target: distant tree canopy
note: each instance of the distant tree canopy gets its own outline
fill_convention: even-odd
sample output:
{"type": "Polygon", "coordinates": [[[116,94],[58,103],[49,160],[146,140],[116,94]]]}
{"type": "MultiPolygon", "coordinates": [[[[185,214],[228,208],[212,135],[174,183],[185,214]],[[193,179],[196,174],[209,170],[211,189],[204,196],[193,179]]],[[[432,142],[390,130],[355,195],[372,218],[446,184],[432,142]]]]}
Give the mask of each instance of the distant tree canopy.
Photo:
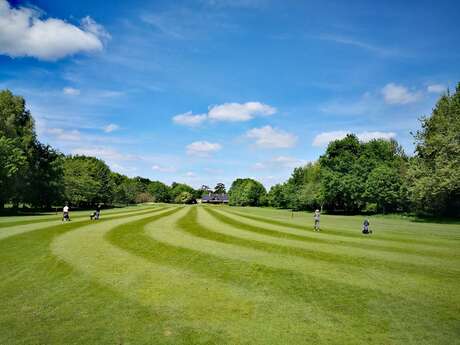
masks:
{"type": "Polygon", "coordinates": [[[70,156],[65,158],[64,163],[64,179],[65,197],[67,201],[74,205],[81,206],[86,206],[100,204],[110,204],[112,200],[113,190],[113,184],[111,178],[111,172],[109,167],[102,161],[94,157],[78,156],[70,156]]]}
{"type": "Polygon", "coordinates": [[[267,193],[264,186],[259,182],[255,180],[248,178],[243,179],[237,179],[233,182],[229,191],[229,204],[237,206],[262,206],[266,205],[267,201],[267,193]]]}
{"type": "Polygon", "coordinates": [[[342,210],[348,213],[363,211],[367,203],[374,203],[378,209],[384,212],[397,210],[405,198],[401,176],[407,168],[407,158],[396,141],[379,139],[364,143],[360,142],[355,135],[348,135],[344,139],[331,142],[324,155],[320,157],[322,198],[327,209],[342,210]]]}

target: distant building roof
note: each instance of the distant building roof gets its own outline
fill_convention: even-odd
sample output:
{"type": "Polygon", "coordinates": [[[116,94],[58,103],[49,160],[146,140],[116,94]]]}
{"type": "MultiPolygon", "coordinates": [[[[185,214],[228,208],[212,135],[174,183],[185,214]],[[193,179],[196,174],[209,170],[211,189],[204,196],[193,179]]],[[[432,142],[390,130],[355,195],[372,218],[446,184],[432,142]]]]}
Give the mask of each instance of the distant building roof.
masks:
{"type": "Polygon", "coordinates": [[[220,194],[210,193],[207,195],[203,195],[202,198],[202,202],[217,203],[228,203],[228,194],[222,193],[224,194],[220,194]]]}

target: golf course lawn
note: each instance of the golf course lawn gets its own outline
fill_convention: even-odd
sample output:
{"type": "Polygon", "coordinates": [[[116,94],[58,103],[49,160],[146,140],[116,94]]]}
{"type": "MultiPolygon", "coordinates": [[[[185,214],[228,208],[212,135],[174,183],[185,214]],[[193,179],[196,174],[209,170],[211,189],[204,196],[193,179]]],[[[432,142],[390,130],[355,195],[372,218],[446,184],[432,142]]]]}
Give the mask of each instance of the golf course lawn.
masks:
{"type": "Polygon", "coordinates": [[[343,216],[321,215],[321,232],[312,232],[313,214],[261,208],[243,208],[223,206],[182,206],[157,204],[102,211],[99,221],[89,221],[89,211],[71,213],[72,221],[64,223],[53,213],[38,216],[0,217],[0,345],[27,344],[265,344],[460,344],[460,222],[421,222],[397,216],[373,216],[369,218],[374,233],[368,237],[360,233],[363,216],[343,216]]]}

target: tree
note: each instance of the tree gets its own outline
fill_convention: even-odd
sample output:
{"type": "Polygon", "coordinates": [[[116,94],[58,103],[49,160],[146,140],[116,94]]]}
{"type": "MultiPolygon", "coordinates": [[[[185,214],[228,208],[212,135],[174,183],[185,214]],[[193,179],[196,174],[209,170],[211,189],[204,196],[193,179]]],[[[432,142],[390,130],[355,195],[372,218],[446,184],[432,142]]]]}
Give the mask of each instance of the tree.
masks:
{"type": "Polygon", "coordinates": [[[34,122],[30,113],[25,106],[25,101],[22,97],[13,95],[10,90],[0,91],[0,135],[13,139],[18,139],[18,146],[22,148],[26,153],[31,149],[36,139],[36,136],[34,128],[34,122]]]}
{"type": "Polygon", "coordinates": [[[170,192],[170,196],[171,200],[176,200],[177,196],[183,192],[187,192],[194,196],[196,192],[193,188],[185,184],[173,182],[171,186],[170,192]]]}
{"type": "MultiPolygon", "coordinates": [[[[13,95],[10,90],[0,91],[0,136],[9,139],[13,139],[8,144],[3,143],[10,148],[12,144],[18,149],[22,151],[21,155],[27,159],[21,163],[21,169],[17,170],[15,174],[9,178],[8,185],[8,191],[0,194],[8,194],[9,201],[12,201],[15,207],[22,201],[27,192],[27,188],[28,180],[26,175],[29,169],[28,165],[32,155],[33,146],[36,141],[36,136],[34,128],[34,122],[30,113],[25,106],[25,101],[22,97],[13,95]]],[[[0,200],[1,204],[8,200],[0,200]]],[[[14,150],[15,154],[19,154],[19,151],[14,150]]]]}
{"type": "Polygon", "coordinates": [[[195,200],[192,194],[192,193],[184,191],[182,192],[176,196],[175,200],[174,198],[175,203],[182,204],[189,204],[193,202],[195,200]]]}
{"type": "Polygon", "coordinates": [[[154,181],[149,183],[149,185],[147,189],[150,194],[152,195],[154,203],[155,202],[170,202],[171,198],[169,194],[169,187],[163,183],[159,181],[154,181]]]}
{"type": "Polygon", "coordinates": [[[447,94],[442,96],[438,101],[430,117],[421,118],[421,129],[414,135],[416,142],[416,156],[411,161],[409,172],[409,189],[410,197],[418,213],[433,214],[460,215],[460,82],[453,95],[447,94]]]}
{"type": "Polygon", "coordinates": [[[151,194],[147,192],[141,192],[137,194],[135,198],[135,203],[139,204],[140,203],[152,202],[153,200],[153,198],[151,194]]]}
{"type": "Polygon", "coordinates": [[[63,168],[63,155],[56,151],[51,146],[42,144],[37,141],[34,145],[32,156],[29,163],[29,170],[27,176],[27,192],[22,201],[27,202],[37,207],[44,207],[48,209],[55,203],[63,201],[64,188],[63,177],[64,173],[63,168]]]}
{"type": "Polygon", "coordinates": [[[376,204],[379,211],[385,212],[398,210],[397,209],[403,198],[401,185],[402,187],[401,174],[395,169],[385,165],[381,165],[372,170],[367,179],[365,187],[365,192],[364,196],[367,198],[369,202],[376,204]]]}
{"type": "Polygon", "coordinates": [[[249,178],[243,179],[239,178],[234,181],[229,191],[229,204],[237,206],[261,206],[266,205],[267,201],[267,194],[265,189],[263,185],[259,182],[255,180],[249,178]]]}
{"type": "Polygon", "coordinates": [[[14,140],[1,135],[0,136],[0,209],[3,209],[5,202],[9,201],[13,196],[14,191],[12,187],[17,175],[23,173],[27,166],[27,158],[22,150],[17,145],[14,140]]]}
{"type": "MultiPolygon", "coordinates": [[[[395,140],[375,139],[365,143],[359,141],[355,135],[349,134],[343,139],[334,141],[330,143],[324,155],[320,157],[319,161],[321,170],[320,176],[321,188],[318,194],[330,210],[338,210],[353,213],[361,211],[371,195],[366,193],[366,183],[372,171],[379,166],[384,166],[394,170],[396,174],[402,174],[405,170],[407,163],[407,158],[402,149],[395,140]]],[[[379,188],[374,179],[372,187],[369,184],[369,191],[373,188],[379,188]]],[[[399,183],[398,189],[402,184],[402,179],[392,180],[399,183]]],[[[382,173],[382,170],[378,170],[374,177],[382,173]]]]}
{"type": "Polygon", "coordinates": [[[205,185],[202,185],[199,190],[200,190],[201,194],[201,196],[204,195],[206,195],[212,192],[212,191],[209,186],[205,185]]]}
{"type": "MultiPolygon", "coordinates": [[[[113,194],[112,177],[110,169],[103,161],[93,157],[79,156],[68,156],[64,161],[64,176],[65,196],[68,201],[77,206],[88,206],[103,203],[107,204],[111,203],[113,194]]],[[[133,201],[137,193],[136,189],[133,199],[133,201]]],[[[133,180],[134,188],[136,185],[133,180]]]]}
{"type": "Polygon", "coordinates": [[[273,207],[278,208],[287,208],[288,201],[287,200],[285,193],[285,184],[276,184],[270,188],[270,190],[267,196],[268,204],[273,207]]]}
{"type": "Polygon", "coordinates": [[[217,183],[216,187],[215,185],[214,193],[219,194],[224,194],[226,193],[226,189],[224,184],[222,183],[217,183]]]}

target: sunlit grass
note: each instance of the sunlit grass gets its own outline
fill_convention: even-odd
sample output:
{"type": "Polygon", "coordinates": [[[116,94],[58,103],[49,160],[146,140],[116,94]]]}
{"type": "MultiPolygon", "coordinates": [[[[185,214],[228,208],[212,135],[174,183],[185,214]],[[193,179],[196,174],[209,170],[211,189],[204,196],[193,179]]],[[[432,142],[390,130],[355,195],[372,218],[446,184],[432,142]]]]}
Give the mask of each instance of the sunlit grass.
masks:
{"type": "Polygon", "coordinates": [[[375,234],[367,237],[360,233],[363,217],[321,216],[321,233],[312,232],[313,214],[269,209],[194,206],[154,205],[103,212],[101,221],[89,221],[88,212],[74,213],[72,222],[62,223],[59,215],[0,218],[0,344],[460,344],[460,224],[422,223],[396,217],[370,217],[375,234]]]}

